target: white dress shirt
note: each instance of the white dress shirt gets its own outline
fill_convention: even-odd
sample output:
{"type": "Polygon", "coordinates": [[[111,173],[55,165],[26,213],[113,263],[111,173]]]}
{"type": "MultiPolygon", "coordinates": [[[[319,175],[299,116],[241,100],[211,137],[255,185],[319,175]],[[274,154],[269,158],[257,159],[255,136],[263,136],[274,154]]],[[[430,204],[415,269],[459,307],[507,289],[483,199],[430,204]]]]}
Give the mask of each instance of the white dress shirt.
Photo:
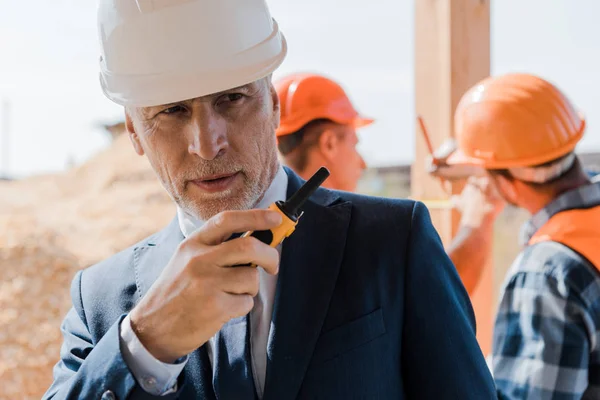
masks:
{"type": "MultiPolygon", "coordinates": [[[[164,363],[154,357],[144,347],[131,328],[129,315],[123,321],[120,328],[121,346],[124,359],[138,382],[145,391],[154,395],[167,395],[177,390],[176,382],[188,360],[187,355],[173,364],[164,363]]],[[[265,381],[267,358],[266,352],[272,316],[273,305],[277,281],[277,276],[268,275],[263,269],[259,267],[260,288],[253,308],[250,313],[251,335],[251,358],[253,374],[258,395],[262,398],[265,381]]],[[[284,168],[280,167],[274,179],[263,198],[255,208],[267,208],[271,203],[286,199],[288,179],[284,168]]],[[[178,207],[177,211],[179,226],[185,238],[202,226],[204,222],[188,214],[178,207]]],[[[214,337],[206,343],[211,365],[215,357],[214,337]]]]}

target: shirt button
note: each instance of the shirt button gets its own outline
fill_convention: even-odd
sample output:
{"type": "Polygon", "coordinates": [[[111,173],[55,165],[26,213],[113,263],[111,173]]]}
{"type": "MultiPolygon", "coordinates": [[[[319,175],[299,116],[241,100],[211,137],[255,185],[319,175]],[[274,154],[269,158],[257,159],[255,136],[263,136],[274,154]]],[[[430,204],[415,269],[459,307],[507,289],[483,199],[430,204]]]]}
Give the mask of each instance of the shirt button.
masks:
{"type": "Polygon", "coordinates": [[[116,398],[113,392],[109,390],[108,390],[104,392],[101,398],[101,400],[116,400],[116,398]]]}

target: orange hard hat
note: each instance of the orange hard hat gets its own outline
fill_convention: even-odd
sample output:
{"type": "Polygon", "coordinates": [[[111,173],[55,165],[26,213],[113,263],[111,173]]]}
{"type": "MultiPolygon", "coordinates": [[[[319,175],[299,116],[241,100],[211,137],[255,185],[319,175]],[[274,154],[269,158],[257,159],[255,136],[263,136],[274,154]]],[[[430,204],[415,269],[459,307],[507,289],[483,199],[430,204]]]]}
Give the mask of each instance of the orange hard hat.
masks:
{"type": "Polygon", "coordinates": [[[583,135],[585,128],[585,119],[556,87],[542,78],[527,74],[507,74],[497,77],[491,77],[484,79],[465,93],[458,104],[455,115],[455,136],[457,149],[447,160],[448,164],[464,164],[477,165],[487,169],[504,169],[539,165],[559,158],[571,152],[583,135]]]}
{"type": "Polygon", "coordinates": [[[287,76],[273,83],[280,99],[280,125],[276,131],[276,136],[278,137],[294,133],[311,121],[319,119],[327,119],[340,124],[352,124],[357,128],[371,124],[375,120],[360,116],[353,106],[342,87],[337,83],[323,76],[315,74],[304,73],[287,76]]]}

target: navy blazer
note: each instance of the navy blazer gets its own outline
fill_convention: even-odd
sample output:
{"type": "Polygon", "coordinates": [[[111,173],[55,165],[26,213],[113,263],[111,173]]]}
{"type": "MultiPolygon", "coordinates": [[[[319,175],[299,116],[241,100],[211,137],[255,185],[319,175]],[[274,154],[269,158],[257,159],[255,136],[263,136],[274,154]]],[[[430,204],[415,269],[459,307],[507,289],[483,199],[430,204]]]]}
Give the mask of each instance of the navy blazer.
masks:
{"type": "MultiPolygon", "coordinates": [[[[479,400],[496,398],[494,383],[476,339],[474,315],[468,296],[454,267],[446,253],[424,205],[414,201],[377,198],[319,189],[307,203],[295,233],[284,242],[270,334],[264,400],[307,399],[442,399],[479,400]]],[[[212,371],[204,346],[192,353],[179,381],[179,392],[162,397],[150,396],[139,386],[123,359],[119,344],[119,323],[142,297],[167,263],[183,237],[176,218],[165,229],[100,263],[77,273],[71,288],[73,304],[62,325],[64,337],[60,360],[54,368],[54,381],[44,399],[195,399],[219,399],[212,386],[212,371]]],[[[303,182],[288,169],[288,194],[295,192],[303,182]]]]}

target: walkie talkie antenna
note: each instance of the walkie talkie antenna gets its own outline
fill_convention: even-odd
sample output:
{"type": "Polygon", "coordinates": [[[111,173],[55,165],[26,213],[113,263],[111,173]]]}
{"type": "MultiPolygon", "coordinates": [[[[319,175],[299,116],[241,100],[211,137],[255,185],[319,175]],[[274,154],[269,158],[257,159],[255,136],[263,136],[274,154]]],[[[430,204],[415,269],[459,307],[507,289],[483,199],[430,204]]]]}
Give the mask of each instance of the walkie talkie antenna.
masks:
{"type": "Polygon", "coordinates": [[[325,167],[321,167],[299,190],[290,197],[290,199],[280,204],[280,208],[290,217],[297,217],[301,207],[319,187],[330,175],[329,171],[325,167]]]}

